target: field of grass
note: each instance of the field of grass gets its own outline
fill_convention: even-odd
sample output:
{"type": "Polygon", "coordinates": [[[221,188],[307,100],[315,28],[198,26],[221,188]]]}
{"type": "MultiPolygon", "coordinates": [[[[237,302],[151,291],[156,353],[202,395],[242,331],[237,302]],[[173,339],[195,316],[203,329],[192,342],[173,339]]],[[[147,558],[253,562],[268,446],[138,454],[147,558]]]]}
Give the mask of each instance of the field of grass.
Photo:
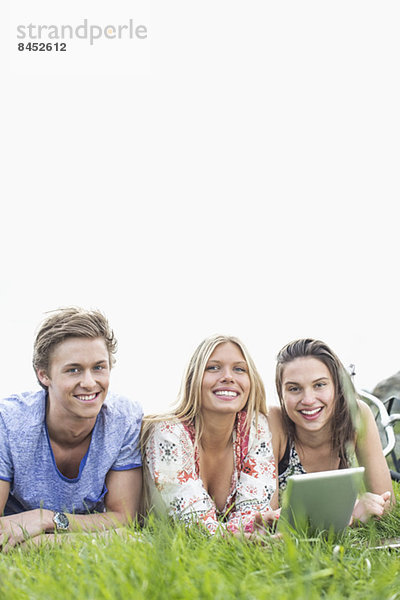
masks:
{"type": "Polygon", "coordinates": [[[341,598],[390,600],[400,599],[400,550],[374,550],[369,546],[377,545],[382,538],[400,536],[400,486],[395,484],[398,503],[393,513],[378,522],[373,520],[366,526],[348,530],[339,536],[298,539],[291,535],[281,540],[270,539],[263,545],[232,537],[224,538],[210,538],[196,528],[187,531],[181,526],[155,520],[144,528],[138,541],[123,539],[114,533],[107,539],[82,534],[74,536],[74,542],[26,551],[16,549],[6,555],[0,553],[0,600],[68,599],[97,600],[132,599],[257,599],[300,599],[341,598]]]}

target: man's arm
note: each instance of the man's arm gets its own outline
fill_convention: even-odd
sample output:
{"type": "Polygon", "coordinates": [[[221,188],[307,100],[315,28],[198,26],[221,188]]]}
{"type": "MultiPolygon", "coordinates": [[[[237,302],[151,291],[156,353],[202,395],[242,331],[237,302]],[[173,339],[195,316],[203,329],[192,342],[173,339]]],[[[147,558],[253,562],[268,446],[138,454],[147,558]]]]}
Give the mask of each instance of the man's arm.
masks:
{"type": "MultiPolygon", "coordinates": [[[[13,546],[25,540],[27,536],[36,535],[41,532],[42,511],[30,511],[0,518],[0,551],[6,551],[13,546]]],[[[10,483],[4,480],[0,480],[0,514],[2,514],[7,501],[10,489],[10,483]]]]}
{"type": "Polygon", "coordinates": [[[0,479],[0,515],[2,515],[9,495],[10,487],[10,483],[7,481],[0,479]]]}
{"type": "Polygon", "coordinates": [[[125,470],[110,470],[106,479],[106,484],[108,491],[105,497],[105,502],[106,512],[104,513],[85,515],[68,515],[71,531],[92,531],[98,529],[104,530],[121,526],[129,523],[136,518],[139,507],[142,489],[142,469],[140,468],[125,470]]]}
{"type": "MultiPolygon", "coordinates": [[[[136,517],[140,501],[142,486],[142,468],[117,471],[109,471],[106,480],[108,491],[105,498],[106,513],[79,515],[67,514],[70,523],[69,532],[78,532],[103,531],[107,529],[116,528],[129,523],[136,517]]],[[[25,541],[26,537],[33,537],[45,532],[54,531],[55,527],[53,520],[54,511],[46,509],[34,509],[0,519],[0,549],[6,550],[15,545],[25,541]]],[[[1,489],[0,485],[0,500],[1,498],[1,489]]]]}

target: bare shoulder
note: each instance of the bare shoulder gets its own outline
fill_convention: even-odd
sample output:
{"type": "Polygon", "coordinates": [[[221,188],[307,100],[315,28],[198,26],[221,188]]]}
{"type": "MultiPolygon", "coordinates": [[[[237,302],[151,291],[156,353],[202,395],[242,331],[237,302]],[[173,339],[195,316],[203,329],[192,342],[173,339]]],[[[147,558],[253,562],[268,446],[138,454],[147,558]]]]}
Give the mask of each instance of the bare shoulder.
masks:
{"type": "Polygon", "coordinates": [[[362,419],[367,423],[375,420],[374,417],[373,413],[370,407],[364,400],[358,399],[357,402],[359,413],[362,419]]]}
{"type": "Polygon", "coordinates": [[[358,400],[359,417],[356,435],[356,451],[371,451],[376,452],[381,449],[381,442],[377,424],[373,412],[368,404],[362,400],[358,400]]]}
{"type": "Polygon", "coordinates": [[[357,401],[358,407],[361,412],[365,414],[367,413],[371,413],[372,412],[369,406],[364,400],[358,399],[357,401]]]}
{"type": "Polygon", "coordinates": [[[283,424],[281,406],[277,406],[273,405],[275,406],[270,406],[268,409],[267,418],[270,425],[270,426],[274,426],[278,427],[283,428],[283,424]]]}
{"type": "Polygon", "coordinates": [[[361,421],[361,426],[357,432],[356,445],[356,453],[359,465],[365,467],[365,476],[367,491],[380,495],[387,491],[392,489],[391,478],[387,462],[382,450],[382,445],[377,425],[375,421],[373,412],[366,402],[359,400],[358,403],[361,421]]]}
{"type": "Polygon", "coordinates": [[[281,408],[278,406],[270,406],[267,414],[269,428],[271,432],[274,452],[276,460],[279,461],[283,456],[286,445],[287,437],[283,421],[281,408]]]}

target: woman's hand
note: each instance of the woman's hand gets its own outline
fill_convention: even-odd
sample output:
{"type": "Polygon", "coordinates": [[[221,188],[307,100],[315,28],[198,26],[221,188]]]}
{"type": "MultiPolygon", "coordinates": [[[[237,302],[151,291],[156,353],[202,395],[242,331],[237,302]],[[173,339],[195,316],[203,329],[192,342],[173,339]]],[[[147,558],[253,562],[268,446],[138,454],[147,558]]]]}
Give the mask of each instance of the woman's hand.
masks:
{"type": "Polygon", "coordinates": [[[256,541],[262,544],[266,543],[266,539],[276,538],[280,538],[282,534],[276,534],[274,533],[277,521],[280,515],[280,508],[276,510],[269,510],[255,513],[254,519],[252,522],[252,531],[248,531],[244,533],[246,538],[251,541],[256,541]]]}
{"type": "Polygon", "coordinates": [[[380,495],[368,492],[364,494],[356,501],[349,525],[352,525],[354,522],[359,521],[365,524],[371,516],[381,517],[390,507],[391,499],[391,491],[387,491],[380,495]]]}
{"type": "Polygon", "coordinates": [[[257,531],[259,533],[267,533],[269,534],[274,531],[278,520],[280,515],[280,508],[276,510],[271,510],[259,512],[255,513],[254,526],[254,531],[257,531]]]}

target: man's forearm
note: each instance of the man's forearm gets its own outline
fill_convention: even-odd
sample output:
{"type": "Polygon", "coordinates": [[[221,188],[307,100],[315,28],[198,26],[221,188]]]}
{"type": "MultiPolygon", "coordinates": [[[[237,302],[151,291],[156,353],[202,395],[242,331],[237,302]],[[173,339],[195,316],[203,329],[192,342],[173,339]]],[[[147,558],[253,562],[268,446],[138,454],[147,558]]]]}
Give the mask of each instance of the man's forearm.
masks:
{"type": "Polygon", "coordinates": [[[75,532],[82,531],[86,532],[95,531],[100,531],[108,529],[114,529],[127,524],[132,521],[131,517],[122,512],[110,511],[104,513],[88,514],[83,515],[67,514],[70,524],[69,530],[75,532]]]}
{"type": "MultiPolygon", "coordinates": [[[[27,538],[37,536],[44,532],[53,532],[58,530],[54,522],[54,511],[46,509],[35,509],[9,516],[0,518],[0,545],[7,542],[12,546],[22,542],[27,538]]],[[[131,518],[124,512],[110,511],[104,513],[79,515],[71,514],[67,514],[69,525],[67,531],[74,532],[82,531],[87,532],[103,531],[109,529],[114,529],[130,522],[131,518]]]]}

